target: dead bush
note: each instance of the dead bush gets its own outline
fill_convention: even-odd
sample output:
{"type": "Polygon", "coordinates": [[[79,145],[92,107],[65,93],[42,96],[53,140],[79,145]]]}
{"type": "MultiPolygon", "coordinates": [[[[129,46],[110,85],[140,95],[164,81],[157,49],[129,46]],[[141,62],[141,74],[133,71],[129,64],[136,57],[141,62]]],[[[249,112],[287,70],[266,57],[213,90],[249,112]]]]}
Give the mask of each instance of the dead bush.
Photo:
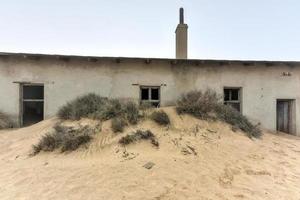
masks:
{"type": "Polygon", "coordinates": [[[7,115],[1,112],[0,113],[0,130],[3,129],[13,128],[13,124],[12,122],[7,115]]]}
{"type": "Polygon", "coordinates": [[[87,143],[91,141],[92,137],[90,135],[84,134],[86,135],[82,135],[71,137],[70,137],[66,140],[63,141],[61,151],[64,152],[69,151],[73,151],[77,149],[82,145],[87,143]]]}
{"type": "Polygon", "coordinates": [[[125,117],[131,125],[132,124],[137,124],[137,123],[139,119],[139,112],[138,105],[136,103],[129,101],[130,102],[126,102],[123,107],[123,112],[125,116],[125,117]]]}
{"type": "Polygon", "coordinates": [[[78,120],[81,118],[88,118],[104,120],[108,120],[117,117],[122,117],[132,124],[136,124],[138,120],[139,116],[139,110],[137,105],[133,102],[124,102],[118,99],[111,99],[105,98],[95,94],[89,94],[77,98],[74,100],[69,102],[64,106],[60,108],[57,114],[59,118],[64,119],[78,120]]]}
{"type": "Polygon", "coordinates": [[[248,119],[235,109],[230,106],[221,104],[220,103],[217,107],[216,112],[218,119],[219,119],[231,125],[236,129],[239,129],[246,133],[250,138],[252,137],[256,137],[256,138],[260,137],[262,133],[260,129],[256,126],[251,123],[248,119]]]}
{"type": "Polygon", "coordinates": [[[113,131],[113,132],[117,133],[118,132],[123,132],[125,126],[127,125],[125,120],[121,117],[116,117],[118,118],[113,118],[111,123],[111,127],[113,131]]]}
{"type": "Polygon", "coordinates": [[[109,99],[102,105],[102,109],[99,112],[95,113],[95,117],[99,119],[106,120],[112,119],[112,118],[120,116],[123,114],[122,111],[122,104],[120,100],[116,99],[109,99]]]}
{"type": "Polygon", "coordinates": [[[90,93],[86,95],[79,97],[74,100],[69,102],[65,105],[60,108],[58,112],[58,117],[62,119],[66,119],[77,120],[83,117],[95,117],[94,115],[99,112],[103,110],[103,105],[108,101],[107,98],[104,98],[95,94],[90,93]]]}
{"type": "Polygon", "coordinates": [[[154,146],[158,147],[159,145],[159,144],[154,134],[149,130],[146,131],[138,130],[132,134],[127,135],[123,137],[119,140],[119,143],[125,146],[138,141],[145,140],[149,140],[154,146]]]}
{"type": "Polygon", "coordinates": [[[181,96],[178,100],[176,104],[176,107],[178,114],[188,113],[198,118],[205,119],[210,118],[212,113],[215,109],[218,104],[220,99],[216,93],[217,92],[215,92],[211,90],[206,90],[205,92],[199,91],[192,91],[185,94],[181,96]]]}
{"type": "Polygon", "coordinates": [[[153,105],[149,102],[143,102],[139,105],[139,109],[143,111],[150,109],[153,109],[153,105]]]}
{"type": "Polygon", "coordinates": [[[84,144],[88,143],[92,139],[92,135],[96,132],[92,129],[91,128],[86,126],[75,129],[71,127],[67,127],[60,125],[56,125],[54,128],[53,132],[45,134],[36,145],[33,145],[33,155],[35,155],[41,152],[42,151],[53,151],[57,149],[60,149],[62,153],[63,152],[69,151],[73,151],[77,149],[84,144]]]}
{"type": "Polygon", "coordinates": [[[160,125],[162,125],[166,126],[170,124],[170,120],[167,114],[168,113],[166,113],[163,111],[154,111],[150,116],[151,119],[160,125]]]}
{"type": "Polygon", "coordinates": [[[239,112],[230,106],[225,105],[220,102],[220,98],[218,96],[213,90],[208,90],[204,92],[198,91],[193,91],[181,96],[177,102],[177,107],[176,107],[178,114],[190,114],[198,118],[203,119],[217,119],[226,122],[234,127],[239,129],[246,133],[250,137],[261,137],[261,131],[259,127],[255,126],[244,116],[239,112]]]}
{"type": "Polygon", "coordinates": [[[43,136],[42,137],[37,145],[33,145],[33,153],[36,154],[42,151],[53,151],[60,146],[60,138],[58,134],[54,133],[55,134],[49,134],[49,133],[43,136]]]}

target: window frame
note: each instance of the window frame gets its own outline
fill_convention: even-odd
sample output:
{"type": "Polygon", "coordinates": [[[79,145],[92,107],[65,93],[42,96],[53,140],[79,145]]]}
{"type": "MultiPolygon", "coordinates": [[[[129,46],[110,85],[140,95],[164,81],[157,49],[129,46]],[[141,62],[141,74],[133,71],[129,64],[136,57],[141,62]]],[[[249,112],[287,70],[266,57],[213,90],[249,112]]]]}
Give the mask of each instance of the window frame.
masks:
{"type": "Polygon", "coordinates": [[[44,102],[45,94],[44,90],[45,90],[44,84],[22,84],[22,101],[25,102],[44,102]],[[35,87],[34,86],[42,87],[43,91],[43,95],[42,93],[43,98],[25,98],[24,95],[24,87],[31,87],[31,86],[35,87]]]}
{"type": "Polygon", "coordinates": [[[140,96],[139,98],[140,104],[145,103],[149,103],[154,104],[152,103],[156,103],[159,105],[156,107],[160,107],[161,99],[161,87],[159,86],[152,86],[142,85],[144,86],[140,86],[140,96]],[[146,100],[142,100],[142,89],[146,89],[150,90],[148,92],[148,99],[146,100]],[[152,97],[152,93],[151,95],[152,89],[158,89],[158,98],[157,100],[153,100],[152,97]]]}
{"type": "Polygon", "coordinates": [[[24,103],[29,102],[41,102],[43,105],[43,119],[45,119],[45,84],[41,83],[19,83],[19,126],[22,127],[23,127],[23,117],[24,111],[23,109],[24,103]],[[28,99],[24,98],[24,87],[26,87],[27,86],[39,86],[43,87],[43,98],[41,99],[28,99]]]}
{"type": "Polygon", "coordinates": [[[239,110],[238,110],[241,114],[242,112],[242,87],[224,87],[223,90],[223,101],[224,105],[237,104],[239,104],[239,110]],[[238,100],[231,100],[232,94],[232,92],[230,91],[229,98],[229,100],[225,100],[225,90],[232,90],[238,90],[238,100]]]}

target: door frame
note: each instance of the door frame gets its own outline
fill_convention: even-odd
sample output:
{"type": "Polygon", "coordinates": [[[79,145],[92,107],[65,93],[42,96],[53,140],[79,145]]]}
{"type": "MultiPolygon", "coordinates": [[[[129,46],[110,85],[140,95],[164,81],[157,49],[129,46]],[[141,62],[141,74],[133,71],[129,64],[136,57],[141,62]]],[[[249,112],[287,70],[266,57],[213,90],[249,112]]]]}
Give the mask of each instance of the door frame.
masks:
{"type": "Polygon", "coordinates": [[[23,102],[24,104],[23,93],[23,87],[26,86],[43,86],[43,92],[44,90],[43,96],[43,100],[40,100],[40,102],[43,102],[43,120],[45,117],[45,85],[42,83],[30,83],[26,82],[22,83],[20,81],[19,86],[19,126],[22,127],[23,127],[23,114],[24,116],[23,109],[24,105],[23,102]]]}
{"type": "Polygon", "coordinates": [[[296,134],[296,100],[294,99],[288,99],[282,98],[284,99],[276,99],[276,131],[280,131],[278,129],[278,106],[277,108],[278,102],[288,102],[288,108],[289,112],[288,130],[287,134],[297,135],[296,134]]]}

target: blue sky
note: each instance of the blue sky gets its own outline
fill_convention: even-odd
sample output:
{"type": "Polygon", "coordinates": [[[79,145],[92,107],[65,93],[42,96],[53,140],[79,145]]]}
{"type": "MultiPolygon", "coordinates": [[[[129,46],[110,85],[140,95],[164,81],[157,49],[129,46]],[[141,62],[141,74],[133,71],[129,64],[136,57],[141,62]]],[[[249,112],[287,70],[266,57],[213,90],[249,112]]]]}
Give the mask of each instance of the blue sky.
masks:
{"type": "Polygon", "coordinates": [[[185,19],[189,26],[189,58],[210,59],[293,60],[300,60],[300,0],[147,0],[54,0],[0,0],[0,52],[17,52],[63,54],[106,56],[153,57],[164,57],[173,58],[175,54],[175,29],[178,23],[178,10],[181,6],[185,8],[185,19]]]}

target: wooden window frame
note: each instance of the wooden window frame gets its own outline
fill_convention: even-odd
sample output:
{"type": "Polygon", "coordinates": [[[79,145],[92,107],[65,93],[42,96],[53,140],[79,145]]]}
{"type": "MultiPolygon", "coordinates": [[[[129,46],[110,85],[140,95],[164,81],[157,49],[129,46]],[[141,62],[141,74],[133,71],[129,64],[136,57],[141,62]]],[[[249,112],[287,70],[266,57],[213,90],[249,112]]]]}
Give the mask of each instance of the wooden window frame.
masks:
{"type": "Polygon", "coordinates": [[[158,105],[158,107],[160,107],[161,95],[161,87],[159,86],[140,86],[140,104],[145,103],[157,103],[158,105]],[[158,100],[155,100],[151,99],[152,94],[151,96],[152,89],[158,89],[158,100]],[[142,89],[147,89],[149,90],[148,95],[148,100],[142,100],[142,89]]]}
{"type": "Polygon", "coordinates": [[[234,104],[239,104],[239,112],[242,113],[242,87],[224,87],[223,90],[224,99],[223,97],[223,103],[227,105],[234,104]],[[238,100],[231,100],[232,92],[230,92],[230,95],[229,100],[225,100],[225,90],[238,90],[238,100]]]}

